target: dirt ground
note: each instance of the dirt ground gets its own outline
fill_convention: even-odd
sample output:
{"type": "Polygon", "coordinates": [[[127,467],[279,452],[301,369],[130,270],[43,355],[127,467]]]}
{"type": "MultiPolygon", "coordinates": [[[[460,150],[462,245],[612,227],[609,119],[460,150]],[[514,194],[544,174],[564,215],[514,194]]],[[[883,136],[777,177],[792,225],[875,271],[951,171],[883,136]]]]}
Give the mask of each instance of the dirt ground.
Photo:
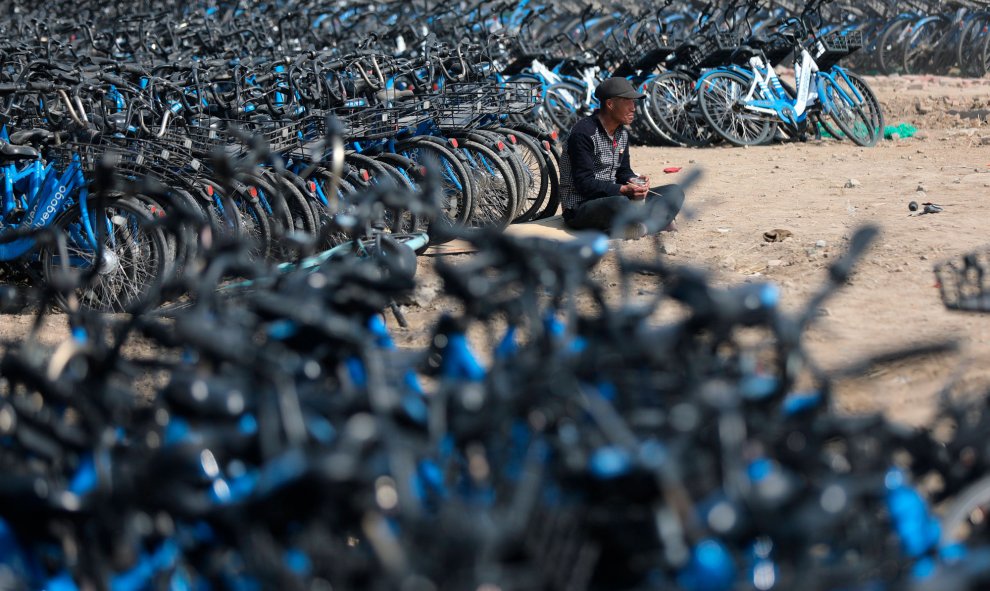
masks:
{"type": "MultiPolygon", "coordinates": [[[[913,137],[886,141],[867,149],[829,139],[752,148],[719,147],[700,149],[632,148],[633,169],[652,178],[655,185],[675,181],[691,168],[702,168],[705,176],[690,191],[678,233],[663,235],[663,246],[671,262],[707,266],[725,284],[766,278],[780,285],[785,308],[798,309],[824,280],[826,266],[841,252],[855,228],[868,222],[880,226],[883,234],[846,287],[820,311],[819,322],[807,336],[808,346],[822,366],[837,369],[870,355],[908,345],[958,339],[960,352],[877,367],[865,377],[840,383],[838,405],[849,412],[883,410],[899,420],[923,424],[931,415],[937,392],[954,376],[966,390],[990,388],[990,316],[949,312],[942,306],[932,269],[935,263],[990,244],[990,81],[924,77],[867,78],[883,102],[888,125],[910,123],[919,130],[913,137]],[[934,202],[945,207],[942,213],[910,216],[908,202],[934,202]],[[787,229],[793,236],[782,242],[766,242],[765,231],[787,229]],[[671,166],[683,167],[682,173],[666,175],[661,170],[671,166]]],[[[411,326],[393,330],[400,345],[425,346],[435,319],[451,302],[435,295],[440,285],[432,269],[435,259],[420,257],[420,277],[427,292],[403,308],[411,326]]],[[[12,339],[28,332],[29,316],[6,316],[0,330],[0,339],[12,339]]],[[[625,256],[648,256],[656,244],[649,239],[619,244],[625,256]]],[[[43,333],[44,340],[54,343],[65,337],[64,316],[54,316],[43,333]]],[[[640,291],[656,288],[656,277],[637,277],[640,291]]],[[[614,272],[615,257],[606,257],[597,273],[614,272]]]]}
{"type": "MultiPolygon", "coordinates": [[[[960,352],[876,367],[864,377],[839,383],[838,406],[850,412],[885,410],[894,418],[919,425],[932,416],[936,394],[953,378],[959,378],[961,390],[981,390],[990,386],[990,316],[949,312],[941,304],[932,265],[990,243],[990,81],[923,77],[868,78],[884,105],[888,125],[908,123],[919,129],[914,137],[880,142],[875,148],[860,148],[850,143],[827,140],[749,148],[719,147],[700,149],[632,148],[633,168],[659,184],[674,182],[691,168],[702,167],[705,175],[689,193],[679,232],[662,237],[670,261],[712,268],[721,282],[732,284],[760,277],[779,284],[785,308],[798,309],[823,282],[827,265],[845,246],[854,229],[867,222],[881,227],[881,236],[846,287],[826,304],[806,341],[815,358],[826,368],[840,368],[873,354],[922,343],[959,340],[960,352]],[[908,202],[934,202],[945,207],[942,213],[911,216],[908,202]],[[788,229],[793,236],[782,242],[768,243],[762,234],[773,229],[788,229]],[[681,173],[664,175],[663,168],[684,167],[681,173]]],[[[427,297],[425,304],[404,307],[412,323],[408,329],[395,329],[400,344],[425,345],[431,320],[450,302],[427,297]]],[[[648,239],[621,243],[625,256],[648,255],[655,248],[648,239]]],[[[421,258],[421,278],[430,284],[432,260],[421,258]]],[[[656,286],[656,277],[637,277],[638,287],[647,290],[656,286]]],[[[603,273],[615,269],[614,256],[602,262],[603,273]]]]}

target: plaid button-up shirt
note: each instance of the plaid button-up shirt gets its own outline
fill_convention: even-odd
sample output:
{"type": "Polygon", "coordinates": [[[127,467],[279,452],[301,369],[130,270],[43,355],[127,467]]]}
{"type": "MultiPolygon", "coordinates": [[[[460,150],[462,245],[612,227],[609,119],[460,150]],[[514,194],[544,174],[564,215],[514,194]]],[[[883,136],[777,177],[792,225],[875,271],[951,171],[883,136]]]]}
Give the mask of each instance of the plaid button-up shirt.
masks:
{"type": "Polygon", "coordinates": [[[601,197],[620,195],[621,186],[637,175],[631,170],[629,154],[629,133],[622,125],[616,131],[614,136],[609,136],[600,121],[597,112],[578,121],[571,130],[561,160],[560,198],[564,210],[573,209],[585,201],[601,197]]]}

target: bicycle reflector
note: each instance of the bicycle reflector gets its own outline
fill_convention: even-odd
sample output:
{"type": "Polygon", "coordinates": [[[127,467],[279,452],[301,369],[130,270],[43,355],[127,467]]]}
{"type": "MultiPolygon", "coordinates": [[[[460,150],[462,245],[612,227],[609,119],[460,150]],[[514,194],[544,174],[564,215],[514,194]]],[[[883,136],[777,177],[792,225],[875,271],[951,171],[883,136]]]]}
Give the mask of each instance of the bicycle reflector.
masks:
{"type": "Polygon", "coordinates": [[[514,145],[517,143],[517,139],[515,135],[513,134],[508,134],[507,138],[509,139],[510,143],[514,145]]]}
{"type": "Polygon", "coordinates": [[[459,143],[457,139],[455,138],[451,138],[450,137],[449,142],[454,148],[458,148],[459,147],[459,143]]]}

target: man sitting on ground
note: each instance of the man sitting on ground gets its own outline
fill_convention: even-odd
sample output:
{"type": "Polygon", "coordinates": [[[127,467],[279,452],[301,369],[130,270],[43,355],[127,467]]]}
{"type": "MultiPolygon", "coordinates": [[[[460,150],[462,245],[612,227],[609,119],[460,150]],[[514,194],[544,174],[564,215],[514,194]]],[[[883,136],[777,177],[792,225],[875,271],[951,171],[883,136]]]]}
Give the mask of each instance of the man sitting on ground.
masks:
{"type": "MultiPolygon", "coordinates": [[[[659,229],[673,230],[673,220],[684,202],[684,191],[677,185],[666,185],[651,191],[648,178],[638,175],[631,169],[629,153],[629,134],[625,127],[631,124],[635,115],[636,101],[645,97],[625,78],[613,77],[602,82],[594,91],[601,107],[590,115],[580,120],[571,129],[561,161],[560,193],[565,225],[578,230],[592,229],[607,232],[611,231],[616,218],[634,204],[645,204],[652,225],[659,229]]],[[[637,238],[644,236],[648,231],[646,225],[637,222],[623,229],[623,238],[637,238]]]]}

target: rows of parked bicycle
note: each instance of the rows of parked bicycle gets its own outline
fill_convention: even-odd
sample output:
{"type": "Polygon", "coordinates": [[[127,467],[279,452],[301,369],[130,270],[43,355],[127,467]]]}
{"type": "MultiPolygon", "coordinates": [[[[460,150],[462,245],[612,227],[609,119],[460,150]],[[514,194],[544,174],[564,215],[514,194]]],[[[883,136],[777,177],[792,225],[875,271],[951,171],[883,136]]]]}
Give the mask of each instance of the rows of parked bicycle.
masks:
{"type": "MultiPolygon", "coordinates": [[[[541,4],[523,0],[459,6],[348,2],[329,7],[293,2],[251,8],[166,2],[148,13],[131,6],[110,8],[93,3],[18,5],[5,29],[0,87],[6,130],[3,136],[3,225],[8,229],[0,260],[30,260],[44,277],[59,258],[47,247],[17,236],[16,229],[56,224],[75,236],[72,260],[94,263],[97,219],[134,221],[134,228],[106,223],[115,255],[100,262],[107,282],[83,297],[95,308],[122,309],[197,248],[201,237],[145,236],[137,221],[169,214],[176,201],[213,221],[213,232],[253,236],[257,256],[283,260],[290,234],[318,235],[359,190],[385,183],[416,187],[423,162],[438,161],[445,186],[439,214],[432,220],[412,211],[397,211],[384,222],[393,233],[426,230],[432,225],[481,227],[545,218],[558,212],[560,134],[597,105],[591,91],[605,76],[627,76],[645,93],[632,132],[640,143],[700,146],[719,141],[748,145],[821,133],[869,146],[883,136],[882,107],[864,79],[838,64],[853,58],[865,69],[893,37],[934,30],[935,17],[915,24],[893,6],[863,5],[853,12],[816,0],[797,6],[742,0],[699,6],[669,1],[654,5],[541,4]],[[112,151],[118,172],[150,174],[171,188],[169,203],[133,197],[98,216],[86,202],[98,161],[112,151]],[[219,154],[233,158],[257,158],[257,167],[231,179],[219,154]],[[779,77],[774,68],[787,60],[796,66],[793,85],[779,77]]],[[[972,43],[982,40],[979,11],[960,9],[952,28],[972,43]]]]}
{"type": "MultiPolygon", "coordinates": [[[[436,319],[425,351],[397,351],[388,332],[395,300],[416,289],[416,264],[389,233],[334,260],[306,258],[287,268],[258,259],[255,244],[233,235],[217,236],[126,317],[93,313],[73,297],[99,278],[60,264],[45,288],[0,291],[2,310],[16,310],[32,299],[40,314],[26,340],[4,343],[0,374],[0,589],[324,589],[681,590],[685,591],[909,589],[919,591],[983,589],[989,580],[988,399],[944,400],[937,422],[920,429],[832,411],[833,379],[858,375],[881,364],[949,350],[952,343],[921,344],[826,374],[806,353],[801,336],[878,234],[868,227],[852,235],[847,253],[832,260],[825,284],[801,311],[785,312],[771,283],[716,288],[702,270],[618,255],[618,299],[613,277],[590,272],[609,249],[604,234],[588,234],[571,243],[509,236],[494,228],[455,232],[479,250],[468,261],[436,263],[446,295],[459,301],[457,314],[436,319]],[[35,337],[55,299],[63,300],[73,336],[50,351],[35,337]],[[669,305],[684,311],[672,325],[651,322],[669,305]],[[633,281],[645,273],[658,277],[646,298],[633,281]],[[189,297],[163,312],[152,303],[187,293],[189,297]]],[[[955,307],[990,310],[990,258],[981,252],[946,266],[939,277],[955,307]]],[[[435,203],[442,188],[437,172],[426,172],[423,194],[371,188],[339,230],[357,239],[394,202],[435,203]]],[[[126,198],[167,198],[168,187],[118,181],[105,188],[126,198]]],[[[188,208],[155,222],[208,233],[210,225],[188,208]]],[[[39,228],[57,250],[65,247],[64,236],[39,228]]]]}
{"type": "MultiPolygon", "coordinates": [[[[178,268],[203,242],[204,236],[149,227],[148,221],[186,207],[211,221],[212,235],[235,234],[253,238],[257,257],[284,260],[297,236],[322,237],[324,250],[336,244],[329,224],[349,210],[355,193],[384,184],[417,187],[424,163],[437,162],[445,186],[437,215],[395,206],[379,230],[401,233],[428,231],[432,227],[494,227],[553,215],[558,211],[559,133],[595,105],[591,90],[605,75],[626,75],[647,91],[635,132],[640,141],[701,145],[720,139],[749,145],[822,128],[866,146],[876,142],[884,125],[879,103],[864,81],[836,64],[856,46],[851,35],[824,32],[820,0],[811,0],[798,12],[760,30],[756,23],[781,10],[762,8],[759,0],[733,1],[699,10],[674,4],[595,11],[591,5],[482,2],[460,11],[402,3],[344,3],[330,7],[291,2],[252,7],[171,2],[144,13],[139,5],[108,7],[95,2],[14,4],[1,44],[0,93],[5,126],[0,136],[4,180],[0,260],[29,262],[27,270],[47,278],[67,256],[73,265],[98,267],[104,282],[78,297],[97,309],[125,309],[178,268]],[[164,199],[134,195],[119,201],[99,178],[100,162],[120,175],[151,176],[170,188],[164,199]],[[66,256],[18,232],[23,229],[54,226],[70,237],[66,256]],[[784,84],[770,67],[794,53],[799,67],[796,89],[784,84]],[[230,161],[248,159],[255,165],[231,175],[230,161]]],[[[443,232],[433,232],[429,243],[436,244],[443,232]]]]}

